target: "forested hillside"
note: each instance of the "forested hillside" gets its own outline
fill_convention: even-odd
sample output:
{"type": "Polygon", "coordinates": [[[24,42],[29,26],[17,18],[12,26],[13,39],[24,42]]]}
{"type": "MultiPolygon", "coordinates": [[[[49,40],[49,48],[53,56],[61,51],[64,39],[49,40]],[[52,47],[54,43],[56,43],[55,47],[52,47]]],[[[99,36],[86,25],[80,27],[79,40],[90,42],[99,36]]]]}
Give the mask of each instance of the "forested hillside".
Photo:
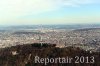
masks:
{"type": "Polygon", "coordinates": [[[20,45],[11,47],[10,48],[0,49],[0,66],[44,66],[46,65],[43,63],[36,63],[34,62],[35,56],[38,56],[42,58],[53,58],[64,57],[68,57],[75,58],[75,56],[81,57],[83,57],[81,56],[86,57],[90,58],[87,60],[89,61],[88,64],[86,58],[85,59],[85,61],[82,61],[82,58],[81,61],[82,62],[77,63],[74,62],[78,59],[74,59],[71,63],[48,63],[46,66],[100,66],[100,54],[99,52],[95,52],[85,51],[79,48],[72,47],[60,48],[56,47],[56,44],[49,44],[45,43],[43,44],[35,43],[33,44],[20,45]],[[93,62],[91,58],[93,56],[94,58],[94,63],[91,62],[93,62]]]}

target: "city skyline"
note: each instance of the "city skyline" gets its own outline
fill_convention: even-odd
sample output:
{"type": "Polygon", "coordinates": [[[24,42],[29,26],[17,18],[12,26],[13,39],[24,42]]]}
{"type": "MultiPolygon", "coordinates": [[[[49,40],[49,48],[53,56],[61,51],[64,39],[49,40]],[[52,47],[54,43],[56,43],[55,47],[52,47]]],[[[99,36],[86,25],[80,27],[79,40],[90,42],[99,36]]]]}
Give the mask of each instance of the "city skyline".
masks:
{"type": "Polygon", "coordinates": [[[27,0],[29,1],[25,0],[15,0],[17,1],[9,0],[1,0],[0,3],[0,25],[24,25],[45,24],[92,24],[90,23],[96,24],[100,23],[100,18],[99,20],[100,14],[100,10],[99,5],[100,7],[100,1],[98,0],[27,0]]]}

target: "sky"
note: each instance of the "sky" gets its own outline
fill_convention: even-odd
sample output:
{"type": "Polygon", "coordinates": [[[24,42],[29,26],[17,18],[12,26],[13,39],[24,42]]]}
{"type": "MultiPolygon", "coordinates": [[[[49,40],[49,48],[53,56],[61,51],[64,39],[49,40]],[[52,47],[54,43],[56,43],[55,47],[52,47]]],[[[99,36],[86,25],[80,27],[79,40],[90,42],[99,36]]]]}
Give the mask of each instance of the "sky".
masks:
{"type": "Polygon", "coordinates": [[[96,23],[100,23],[100,0],[0,0],[0,25],[26,25],[43,24],[87,24],[96,23]]]}

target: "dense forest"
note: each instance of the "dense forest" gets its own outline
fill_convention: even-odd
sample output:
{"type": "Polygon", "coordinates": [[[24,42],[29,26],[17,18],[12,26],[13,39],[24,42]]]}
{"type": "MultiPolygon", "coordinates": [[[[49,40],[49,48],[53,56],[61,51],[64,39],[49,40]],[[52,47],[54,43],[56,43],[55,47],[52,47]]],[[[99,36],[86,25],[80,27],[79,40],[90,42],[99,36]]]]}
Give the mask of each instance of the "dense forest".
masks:
{"type": "Polygon", "coordinates": [[[52,44],[44,43],[41,44],[37,43],[33,43],[35,44],[31,44],[19,45],[6,48],[0,49],[0,66],[45,66],[45,64],[46,63],[35,63],[35,56],[38,56],[42,58],[52,58],[65,57],[69,57],[74,58],[71,63],[48,63],[46,66],[100,66],[100,54],[99,52],[95,52],[87,51],[81,49],[77,47],[68,47],[62,48],[56,47],[56,44],[52,44]],[[76,56],[80,58],[75,58],[76,56]],[[80,63],[75,63],[76,61],[80,63]],[[92,58],[93,57],[95,58],[92,58]]]}

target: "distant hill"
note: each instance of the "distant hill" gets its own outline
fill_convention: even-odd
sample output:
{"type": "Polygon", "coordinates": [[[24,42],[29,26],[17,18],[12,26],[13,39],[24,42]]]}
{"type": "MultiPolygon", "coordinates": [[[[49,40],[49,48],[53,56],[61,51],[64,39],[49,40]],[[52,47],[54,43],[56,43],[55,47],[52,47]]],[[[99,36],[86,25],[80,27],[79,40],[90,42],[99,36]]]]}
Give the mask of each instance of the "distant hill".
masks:
{"type": "Polygon", "coordinates": [[[77,29],[81,28],[79,29],[86,28],[100,28],[100,24],[69,24],[71,25],[65,24],[57,24],[53,25],[18,25],[6,26],[2,26],[1,25],[0,30],[2,29],[3,30],[16,30],[14,29],[18,30],[31,29],[45,28],[49,28],[50,30],[50,28],[57,29],[77,29]]]}
{"type": "Polygon", "coordinates": [[[16,35],[25,34],[43,34],[45,33],[37,32],[32,32],[22,31],[24,32],[20,31],[18,31],[11,34],[18,34],[16,35]]]}
{"type": "Polygon", "coordinates": [[[100,28],[85,28],[81,29],[76,29],[72,31],[98,31],[99,30],[100,32],[100,28]]]}

